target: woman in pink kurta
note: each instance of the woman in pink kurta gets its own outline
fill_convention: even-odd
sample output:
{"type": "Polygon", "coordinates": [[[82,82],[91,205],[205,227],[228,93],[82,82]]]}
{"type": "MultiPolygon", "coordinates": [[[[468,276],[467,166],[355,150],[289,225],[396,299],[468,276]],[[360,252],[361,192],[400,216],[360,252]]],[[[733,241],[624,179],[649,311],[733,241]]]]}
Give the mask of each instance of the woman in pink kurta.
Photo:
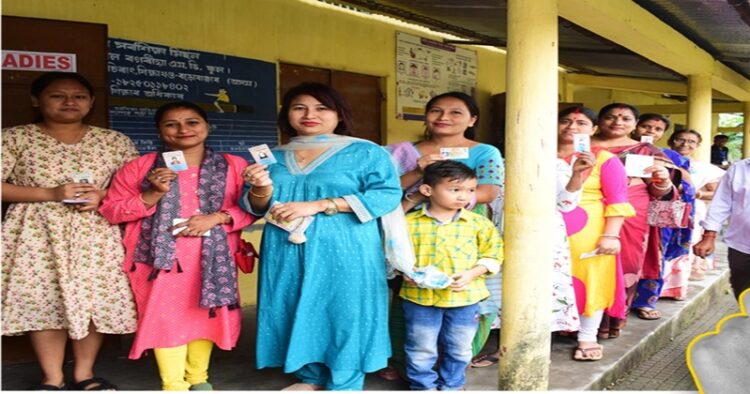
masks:
{"type": "Polygon", "coordinates": [[[247,164],[243,158],[226,154],[216,154],[203,146],[209,131],[205,113],[192,103],[181,102],[164,105],[157,113],[157,125],[167,150],[182,150],[189,168],[178,172],[168,169],[160,153],[150,153],[128,163],[115,175],[109,192],[99,212],[112,223],[126,223],[123,241],[127,253],[122,268],[128,274],[138,310],[138,326],[129,357],[137,360],[146,349],[155,349],[164,389],[194,389],[207,385],[208,359],[205,360],[205,371],[191,371],[190,344],[203,339],[210,357],[210,342],[225,350],[233,349],[239,337],[241,317],[236,283],[237,279],[236,267],[232,258],[238,246],[240,230],[253,222],[253,217],[237,206],[244,182],[241,174],[247,164]],[[173,366],[174,356],[170,353],[168,358],[160,357],[160,351],[171,352],[187,345],[187,365],[173,366]],[[167,373],[171,368],[184,375],[175,377],[167,373]],[[173,227],[175,218],[190,219],[173,227]],[[213,194],[216,206],[207,212],[213,194]],[[164,249],[173,249],[173,253],[164,255],[164,249]],[[226,301],[211,303],[224,298],[227,293],[226,301]],[[224,189],[216,190],[222,184],[224,189]]]}

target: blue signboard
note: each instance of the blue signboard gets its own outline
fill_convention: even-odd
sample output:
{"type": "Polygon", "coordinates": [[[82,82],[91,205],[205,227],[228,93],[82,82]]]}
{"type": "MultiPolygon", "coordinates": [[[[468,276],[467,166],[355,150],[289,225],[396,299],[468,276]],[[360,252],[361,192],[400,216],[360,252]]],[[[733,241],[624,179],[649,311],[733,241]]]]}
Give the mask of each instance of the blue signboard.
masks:
{"type": "Polygon", "coordinates": [[[169,102],[184,100],[194,102],[206,110],[212,128],[206,143],[217,151],[236,154],[246,158],[250,157],[247,148],[260,144],[277,145],[278,137],[276,126],[276,67],[274,63],[212,53],[174,48],[162,45],[110,38],[108,59],[109,81],[110,127],[127,135],[133,140],[141,153],[157,150],[161,145],[155,125],[153,115],[158,107],[169,102]]]}

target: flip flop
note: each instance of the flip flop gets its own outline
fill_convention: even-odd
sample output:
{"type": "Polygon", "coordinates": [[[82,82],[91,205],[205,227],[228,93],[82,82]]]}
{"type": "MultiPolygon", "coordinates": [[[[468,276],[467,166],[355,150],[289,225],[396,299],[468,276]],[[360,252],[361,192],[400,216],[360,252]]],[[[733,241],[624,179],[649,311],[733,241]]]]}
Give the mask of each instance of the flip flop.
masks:
{"type": "Polygon", "coordinates": [[[603,359],[603,348],[601,345],[597,345],[597,346],[586,348],[577,347],[574,352],[573,356],[573,360],[578,361],[597,361],[603,359]],[[599,352],[598,356],[593,353],[598,351],[599,352]]]}
{"type": "Polygon", "coordinates": [[[662,317],[661,312],[655,309],[651,308],[638,308],[636,311],[637,315],[640,319],[647,320],[656,320],[661,318],[662,317]]]}
{"type": "Polygon", "coordinates": [[[396,369],[390,366],[386,366],[388,367],[382,369],[377,372],[377,375],[381,378],[388,381],[395,381],[401,379],[400,375],[396,369]]]}
{"type": "Polygon", "coordinates": [[[117,386],[113,384],[107,380],[103,378],[98,377],[94,377],[78,382],[74,382],[73,388],[78,391],[112,391],[117,390],[117,386]]]}
{"type": "Polygon", "coordinates": [[[497,364],[499,358],[493,354],[485,354],[476,357],[472,360],[470,364],[472,368],[483,368],[491,366],[497,364]]]}
{"type": "Polygon", "coordinates": [[[46,384],[39,383],[39,384],[32,385],[31,387],[26,390],[33,391],[49,391],[68,390],[68,388],[63,382],[63,386],[57,386],[46,384]]]}

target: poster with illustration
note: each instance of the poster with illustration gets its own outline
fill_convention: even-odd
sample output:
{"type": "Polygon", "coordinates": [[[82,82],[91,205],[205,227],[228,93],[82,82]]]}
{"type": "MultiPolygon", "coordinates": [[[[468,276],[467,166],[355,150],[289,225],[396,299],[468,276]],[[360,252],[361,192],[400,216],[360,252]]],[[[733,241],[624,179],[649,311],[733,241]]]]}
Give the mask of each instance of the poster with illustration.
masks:
{"type": "Polygon", "coordinates": [[[470,50],[443,43],[439,41],[416,36],[401,32],[396,32],[396,48],[397,118],[411,120],[424,120],[424,105],[435,95],[449,91],[460,91],[471,95],[476,85],[477,71],[477,55],[475,51],[470,50]]]}

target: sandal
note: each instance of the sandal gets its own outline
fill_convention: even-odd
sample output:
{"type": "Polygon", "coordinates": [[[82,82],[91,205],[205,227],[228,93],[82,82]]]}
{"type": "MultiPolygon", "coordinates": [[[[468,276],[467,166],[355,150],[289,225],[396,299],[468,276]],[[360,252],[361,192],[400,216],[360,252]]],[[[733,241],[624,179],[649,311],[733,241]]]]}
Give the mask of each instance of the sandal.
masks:
{"type": "Polygon", "coordinates": [[[585,348],[578,347],[574,350],[573,360],[580,361],[597,361],[602,359],[603,355],[603,348],[601,345],[597,345],[593,347],[585,348]]]}
{"type": "Polygon", "coordinates": [[[323,386],[307,383],[295,383],[280,390],[283,391],[317,391],[322,390],[325,388],[323,386]]]}
{"type": "Polygon", "coordinates": [[[601,329],[603,328],[600,328],[597,335],[598,339],[606,340],[612,338],[611,331],[611,330],[607,328],[601,329]]]}
{"type": "Polygon", "coordinates": [[[490,354],[486,354],[478,356],[473,359],[470,364],[472,368],[483,368],[491,366],[497,364],[499,358],[497,353],[492,353],[490,354]]]}
{"type": "Polygon", "coordinates": [[[614,339],[619,337],[621,333],[621,329],[619,328],[610,328],[608,334],[608,338],[610,339],[614,339]]]}
{"type": "Polygon", "coordinates": [[[213,391],[214,389],[211,383],[207,382],[202,382],[204,383],[200,383],[194,384],[189,387],[189,391],[213,391]]]}
{"type": "Polygon", "coordinates": [[[68,388],[64,382],[62,386],[58,386],[40,383],[38,384],[33,385],[26,390],[31,391],[54,391],[63,390],[67,391],[69,389],[68,388]]]}
{"type": "Polygon", "coordinates": [[[638,308],[636,311],[637,315],[640,319],[647,320],[656,320],[661,318],[662,316],[661,312],[655,309],[651,308],[638,308]]]}
{"type": "Polygon", "coordinates": [[[377,375],[381,378],[388,381],[395,381],[401,379],[397,370],[393,367],[389,365],[389,366],[386,367],[382,369],[377,372],[377,375]]]}
{"type": "Polygon", "coordinates": [[[117,390],[117,386],[103,378],[98,377],[94,377],[82,381],[73,383],[73,389],[79,391],[105,391],[117,390]]]}

